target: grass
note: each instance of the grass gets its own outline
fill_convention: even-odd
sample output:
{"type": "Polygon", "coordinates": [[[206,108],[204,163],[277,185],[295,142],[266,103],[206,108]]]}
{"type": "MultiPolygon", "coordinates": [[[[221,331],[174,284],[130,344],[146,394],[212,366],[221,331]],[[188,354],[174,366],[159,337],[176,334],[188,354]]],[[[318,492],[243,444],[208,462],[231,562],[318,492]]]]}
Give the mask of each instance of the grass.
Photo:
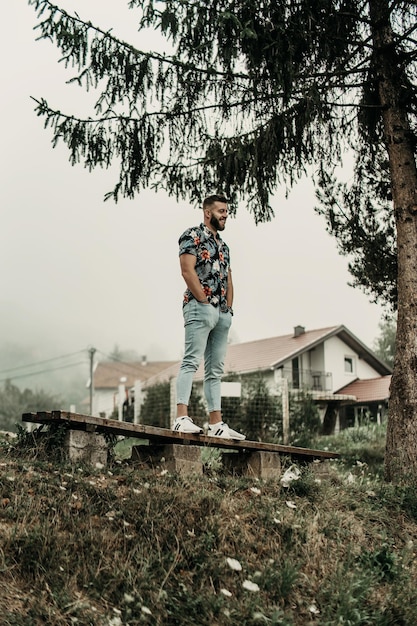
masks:
{"type": "Polygon", "coordinates": [[[278,479],[269,481],[227,476],[221,470],[218,458],[207,458],[207,472],[202,476],[182,477],[132,463],[126,456],[126,445],[106,468],[70,465],[53,451],[57,439],[35,446],[30,438],[20,437],[17,442],[4,441],[0,447],[0,592],[1,625],[8,626],[60,626],[73,624],[101,626],[168,625],[232,626],[270,624],[286,626],[321,625],[413,625],[417,623],[416,585],[417,581],[417,488],[397,488],[381,481],[384,432],[380,429],[371,433],[358,430],[316,443],[342,452],[341,460],[301,467],[301,477],[283,489],[278,479]]]}

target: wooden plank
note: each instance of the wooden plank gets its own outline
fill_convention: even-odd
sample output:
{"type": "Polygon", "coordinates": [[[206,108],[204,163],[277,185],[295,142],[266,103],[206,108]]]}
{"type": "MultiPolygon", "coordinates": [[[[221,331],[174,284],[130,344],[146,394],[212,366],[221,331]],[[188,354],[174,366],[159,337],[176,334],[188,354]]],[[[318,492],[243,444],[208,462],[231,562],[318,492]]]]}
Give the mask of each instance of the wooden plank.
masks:
{"type": "Polygon", "coordinates": [[[334,452],[270,443],[246,440],[242,441],[229,440],[195,434],[180,433],[167,429],[140,424],[136,424],[57,410],[49,412],[26,413],[22,415],[22,421],[44,424],[57,423],[65,423],[76,429],[88,430],[92,427],[98,432],[148,440],[154,443],[187,443],[195,445],[238,450],[252,450],[274,452],[284,455],[311,460],[315,458],[320,459],[338,458],[339,454],[334,452]]]}

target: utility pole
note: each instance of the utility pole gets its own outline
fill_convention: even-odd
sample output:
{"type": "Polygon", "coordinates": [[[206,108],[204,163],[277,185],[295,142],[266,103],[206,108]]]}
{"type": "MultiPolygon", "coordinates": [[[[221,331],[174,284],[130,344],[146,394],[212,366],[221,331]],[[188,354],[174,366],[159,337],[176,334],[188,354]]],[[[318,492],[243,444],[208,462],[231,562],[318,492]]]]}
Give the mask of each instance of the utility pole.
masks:
{"type": "Polygon", "coordinates": [[[90,361],[90,397],[89,410],[91,417],[93,414],[93,407],[94,385],[94,357],[96,350],[96,349],[92,347],[89,349],[90,361]]]}

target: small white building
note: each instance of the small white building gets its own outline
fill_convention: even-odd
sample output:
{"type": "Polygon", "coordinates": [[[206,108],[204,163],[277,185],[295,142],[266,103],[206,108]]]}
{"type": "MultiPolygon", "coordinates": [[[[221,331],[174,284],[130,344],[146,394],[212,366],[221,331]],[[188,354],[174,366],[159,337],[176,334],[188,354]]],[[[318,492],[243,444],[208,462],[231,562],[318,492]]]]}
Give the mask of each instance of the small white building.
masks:
{"type": "MultiPolygon", "coordinates": [[[[118,408],[120,401],[119,394],[122,387],[125,391],[125,397],[122,402],[130,402],[134,401],[132,392],[138,382],[144,384],[148,379],[153,377],[176,363],[171,361],[148,361],[145,357],[139,362],[133,362],[111,361],[97,362],[94,367],[93,384],[93,392],[92,415],[109,418],[118,408]]],[[[87,387],[89,388],[92,382],[88,380],[87,387]]]]}

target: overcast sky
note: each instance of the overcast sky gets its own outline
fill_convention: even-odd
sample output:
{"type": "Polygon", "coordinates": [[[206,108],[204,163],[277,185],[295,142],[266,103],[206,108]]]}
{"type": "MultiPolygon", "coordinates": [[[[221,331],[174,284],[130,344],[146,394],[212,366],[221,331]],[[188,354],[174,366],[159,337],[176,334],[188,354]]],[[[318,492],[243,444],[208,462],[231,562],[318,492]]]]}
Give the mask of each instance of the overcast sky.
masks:
{"type": "MultiPolygon", "coordinates": [[[[0,45],[1,72],[3,88],[1,102],[1,196],[0,260],[2,269],[0,323],[2,344],[27,345],[38,348],[43,357],[53,357],[92,346],[107,354],[115,345],[147,355],[149,359],[180,359],[182,351],[183,335],[181,304],[184,285],[179,272],[177,240],[185,229],[201,222],[201,211],[159,193],[143,192],[134,200],[103,203],[103,196],[116,183],[116,173],[97,170],[90,174],[81,166],[71,167],[65,147],[51,148],[51,135],[36,116],[30,96],[46,98],[51,105],[69,113],[82,111],[86,96],[81,88],[66,85],[56,49],[51,43],[35,41],[35,13],[25,0],[13,0],[3,6],[0,45]]],[[[284,192],[273,198],[275,221],[257,227],[242,204],[235,219],[230,219],[223,235],[230,247],[235,289],[235,312],[232,339],[240,342],[290,333],[297,324],[310,329],[343,324],[372,348],[383,310],[370,302],[363,293],[348,286],[347,260],[338,255],[335,242],[325,231],[324,220],[314,212],[315,199],[312,184],[306,179],[285,199],[284,192]]],[[[127,0],[77,0],[62,0],[61,5],[106,28],[114,25],[116,33],[142,49],[145,43],[136,36],[133,11],[127,10],[127,0]]]]}

